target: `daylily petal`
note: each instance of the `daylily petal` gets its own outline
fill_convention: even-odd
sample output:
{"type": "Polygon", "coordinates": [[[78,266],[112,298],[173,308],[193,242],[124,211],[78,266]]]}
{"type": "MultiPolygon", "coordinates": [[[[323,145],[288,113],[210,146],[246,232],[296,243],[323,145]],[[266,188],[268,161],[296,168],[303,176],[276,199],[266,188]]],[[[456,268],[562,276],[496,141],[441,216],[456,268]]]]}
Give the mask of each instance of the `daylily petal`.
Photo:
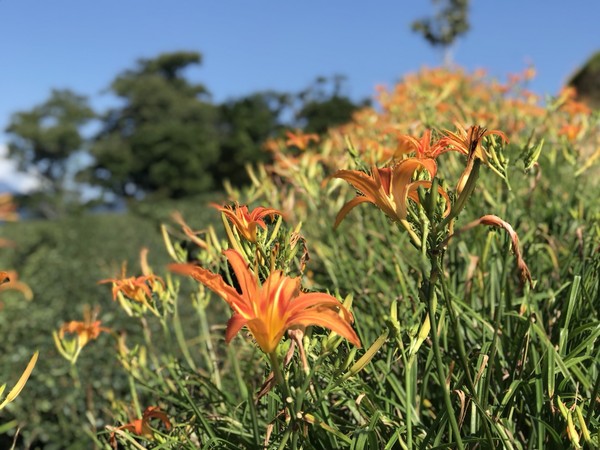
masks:
{"type": "Polygon", "coordinates": [[[234,312],[227,324],[225,338],[225,340],[228,344],[233,338],[248,321],[248,319],[242,315],[234,312]]]}
{"type": "Polygon", "coordinates": [[[247,298],[251,299],[257,297],[257,288],[254,274],[249,270],[247,261],[244,258],[239,252],[233,249],[228,249],[223,252],[227,258],[234,272],[242,291],[242,296],[247,304],[247,298]]]}
{"type": "Polygon", "coordinates": [[[204,268],[192,264],[174,263],[168,265],[168,269],[173,272],[190,276],[224,299],[234,311],[241,313],[247,313],[247,306],[245,300],[235,289],[225,283],[221,275],[215,274],[204,268]]]}
{"type": "Polygon", "coordinates": [[[344,308],[343,308],[341,303],[335,298],[330,295],[323,293],[304,293],[297,297],[291,305],[287,312],[290,314],[294,314],[299,311],[313,307],[328,308],[341,312],[344,319],[350,323],[354,320],[352,314],[344,308]]]}
{"type": "Polygon", "coordinates": [[[269,353],[273,352],[279,343],[287,327],[285,322],[280,322],[272,323],[264,321],[258,317],[248,321],[247,325],[258,345],[265,353],[269,353]]]}
{"type": "Polygon", "coordinates": [[[281,212],[273,208],[257,207],[250,213],[247,206],[241,206],[236,203],[235,206],[221,206],[215,203],[210,203],[211,206],[214,207],[223,213],[227,217],[242,236],[247,240],[251,242],[256,242],[257,238],[256,228],[259,226],[266,230],[266,225],[263,219],[266,217],[274,215],[281,215],[281,212]]]}
{"type": "Polygon", "coordinates": [[[340,170],[331,176],[333,177],[342,179],[346,181],[359,191],[372,202],[374,203],[376,198],[380,195],[379,190],[381,183],[377,184],[372,176],[367,175],[363,172],[351,170],[340,170]]]}
{"type": "Polygon", "coordinates": [[[336,217],[333,227],[335,230],[341,222],[350,211],[360,203],[369,202],[374,203],[366,197],[362,196],[359,196],[354,198],[348,202],[341,208],[336,217]]]}
{"type": "Polygon", "coordinates": [[[297,313],[288,320],[288,328],[293,325],[312,326],[320,326],[329,329],[343,337],[359,348],[361,348],[360,340],[348,322],[341,317],[335,312],[330,309],[317,307],[302,311],[297,313]]]}

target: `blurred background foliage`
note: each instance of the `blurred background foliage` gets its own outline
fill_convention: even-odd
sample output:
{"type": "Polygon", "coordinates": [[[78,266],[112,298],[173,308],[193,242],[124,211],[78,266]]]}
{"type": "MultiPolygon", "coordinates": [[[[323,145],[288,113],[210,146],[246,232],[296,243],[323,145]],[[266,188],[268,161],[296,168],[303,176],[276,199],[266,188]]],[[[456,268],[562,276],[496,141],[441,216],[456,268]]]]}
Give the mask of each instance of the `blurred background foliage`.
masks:
{"type": "MultiPolygon", "coordinates": [[[[598,352],[592,339],[598,327],[600,251],[598,196],[599,158],[597,95],[597,55],[569,81],[578,89],[543,99],[525,89],[531,68],[504,83],[457,69],[426,70],[405,76],[391,89],[378,89],[376,107],[366,99],[355,101],[346,93],[344,76],[319,77],[300,93],[258,92],[216,104],[211,99],[209,87],[191,82],[186,72],[203,61],[199,52],[179,51],[142,59],[116,76],[108,89],[121,103],[107,111],[92,111],[85,95],[57,89],[32,110],[16,112],[7,128],[10,155],[22,168],[39,174],[39,189],[15,197],[26,220],[0,224],[1,237],[15,244],[0,250],[0,269],[14,268],[33,291],[34,299],[28,302],[20,292],[1,292],[0,327],[5,330],[0,347],[0,382],[16,378],[36,348],[41,357],[22,395],[2,412],[0,448],[10,448],[18,428],[17,448],[90,449],[104,425],[115,425],[115,405],[128,400],[132,383],[115,354],[113,338],[104,334],[80,355],[76,375],[55,349],[51,335],[64,321],[81,319],[84,304],[100,306],[103,325],[136,338],[144,332],[138,321],[125,315],[112,300],[109,287],[96,284],[99,279],[119,276],[123,260],[131,274],[139,273],[139,249],[149,247],[150,263],[160,273],[169,259],[162,243],[160,223],[171,223],[170,212],[178,209],[193,228],[203,229],[221,219],[207,203],[234,200],[282,209],[290,226],[302,222],[311,260],[306,275],[307,286],[353,296],[358,330],[366,346],[377,339],[396,299],[403,336],[414,336],[422,320],[423,307],[416,302],[424,259],[394,232],[380,212],[365,205],[352,212],[336,233],[330,230],[337,211],[354,192],[339,182],[321,183],[337,169],[388,163],[399,146],[398,133],[419,135],[427,128],[454,129],[454,122],[475,123],[507,133],[511,142],[494,167],[505,179],[484,170],[472,205],[463,212],[462,223],[491,211],[510,222],[519,233],[525,258],[538,285],[531,296],[524,295],[507,254],[508,242],[500,233],[477,230],[454,243],[448,255],[449,287],[457,296],[457,306],[469,323],[464,338],[475,360],[499,347],[497,370],[490,370],[488,384],[499,423],[522,441],[524,431],[534,434],[537,443],[551,442],[554,448],[568,448],[564,421],[556,411],[555,392],[575,403],[598,377],[598,352]],[[543,358],[570,333],[571,339],[561,352],[570,369],[543,358]],[[546,341],[533,331],[533,320],[547,333],[546,341]],[[522,354],[524,340],[533,342],[530,355],[522,354]],[[494,338],[488,331],[500,322],[502,333],[494,338]],[[515,395],[507,400],[502,396],[515,386],[515,395]],[[566,310],[574,320],[566,324],[566,310]],[[570,360],[566,349],[575,350],[570,360]]],[[[453,41],[468,30],[467,1],[438,1],[438,14],[415,22],[414,29],[449,58],[453,41]]],[[[383,373],[379,386],[400,395],[401,363],[390,369],[386,361],[398,362],[393,344],[382,347],[383,360],[368,367],[355,384],[363,387],[383,373]]],[[[250,379],[246,387],[230,386],[236,394],[250,388],[248,408],[264,374],[251,348],[222,353],[230,370],[238,360],[250,379]]],[[[398,408],[385,395],[354,406],[361,417],[385,417],[398,408]]],[[[349,428],[344,433],[361,433],[372,442],[393,442],[394,428],[381,422],[349,428]]],[[[439,393],[427,391],[420,380],[424,421],[434,426],[439,393]]],[[[461,172],[461,160],[450,157],[442,162],[448,179],[461,172]]],[[[197,317],[183,314],[187,335],[197,335],[197,317]]],[[[457,336],[445,334],[448,365],[457,357],[452,350],[457,336]]],[[[322,430],[316,431],[315,443],[338,442],[322,430]]],[[[251,428],[245,408],[238,408],[235,419],[251,428]]],[[[157,384],[151,370],[142,376],[149,387],[157,384]]],[[[211,309],[212,317],[224,315],[224,308],[211,309]]],[[[590,413],[597,430],[598,416],[590,413]]]]}
{"type": "MultiPolygon", "coordinates": [[[[19,444],[31,448],[90,448],[95,433],[115,423],[114,414],[130,396],[131,382],[115,355],[115,342],[105,334],[84,350],[77,365],[78,377],[58,355],[50,336],[64,321],[80,319],[84,304],[100,305],[103,325],[127,334],[134,342],[145,331],[138,320],[126,316],[112,301],[109,286],[97,286],[98,279],[120,276],[121,262],[127,260],[128,274],[138,274],[140,247],[150,247],[150,263],[160,275],[168,259],[161,242],[160,223],[171,223],[170,212],[178,209],[193,229],[203,229],[220,218],[207,203],[233,201],[280,208],[291,227],[302,221],[310,258],[305,282],[308,288],[353,295],[358,331],[366,346],[378,339],[396,299],[400,339],[413,337],[422,320],[423,307],[416,300],[425,262],[377,210],[365,204],[353,211],[335,233],[331,229],[337,211],[355,191],[341,182],[322,183],[338,168],[387,163],[400,148],[399,133],[421,134],[426,128],[453,129],[455,121],[479,123],[504,131],[511,141],[490,168],[482,171],[475,197],[459,219],[462,224],[491,211],[511,223],[519,234],[524,255],[537,286],[531,295],[523,292],[502,233],[475,229],[453,241],[448,254],[448,286],[467,325],[464,338],[444,333],[448,364],[457,357],[452,351],[454,339],[464,339],[475,360],[479,352],[497,359],[487,376],[496,415],[535,414],[545,425],[541,428],[526,420],[501,422],[506,433],[534,433],[536,441],[567,445],[560,432],[566,428],[554,402],[558,393],[564,399],[580,398],[577,388],[589,392],[598,377],[593,329],[598,323],[598,272],[600,260],[600,214],[597,201],[598,116],[567,91],[543,105],[539,97],[523,88],[529,69],[504,83],[458,70],[436,69],[408,75],[393,88],[378,90],[378,105],[357,110],[350,121],[317,137],[301,131],[267,140],[265,161],[250,168],[248,185],[228,185],[228,192],[216,192],[175,200],[148,193],[144,200],[129,200],[128,212],[67,216],[50,221],[34,220],[3,224],[1,235],[17,244],[0,252],[0,266],[15,268],[34,291],[34,300],[28,303],[17,293],[3,293],[0,320],[7,333],[2,344],[2,380],[14,378],[36,348],[41,350],[37,368],[18,401],[8,406],[7,433],[0,437],[3,447],[11,444],[15,430],[21,426],[19,444]],[[550,348],[568,335],[573,338],[561,353],[560,367],[545,359],[550,348]],[[527,336],[534,360],[523,354],[514,336],[527,336]],[[523,387],[506,403],[499,402],[513,380],[523,387]],[[524,319],[525,311],[540,322],[537,335],[524,319]],[[496,337],[486,331],[496,328],[494,320],[501,321],[502,334],[496,337]],[[564,321],[566,308],[570,309],[570,324],[564,321]],[[544,427],[559,430],[557,437],[544,427]],[[506,380],[506,373],[519,377],[506,380]],[[571,357],[566,348],[577,350],[571,357]]],[[[222,378],[231,408],[244,392],[249,396],[259,388],[264,369],[256,364],[256,354],[247,346],[223,353],[221,332],[214,333],[224,360],[222,378]],[[250,384],[242,389],[231,371],[232,357],[241,364],[250,384]]],[[[382,347],[383,360],[366,368],[355,386],[364,386],[384,372],[383,389],[402,389],[402,363],[386,369],[385,362],[398,359],[392,341],[382,347]]],[[[136,381],[143,397],[153,401],[159,396],[166,405],[174,401],[165,373],[145,370],[136,381]]],[[[231,116],[248,117],[253,108],[275,111],[285,100],[271,94],[226,105],[231,116]]],[[[197,338],[198,320],[187,301],[181,301],[183,327],[194,355],[202,355],[203,339],[197,338]]],[[[381,399],[355,407],[361,416],[392,414],[400,405],[381,399]]],[[[445,180],[457,179],[464,162],[452,154],[440,161],[445,180]]],[[[175,390],[180,397],[196,390],[185,364],[168,369],[183,372],[184,385],[175,390]]],[[[396,442],[392,429],[384,423],[374,429],[373,442],[396,442]]],[[[414,381],[430,406],[440,403],[440,394],[426,388],[426,381],[414,381]]],[[[224,324],[226,311],[210,302],[209,323],[224,324]]],[[[423,404],[422,427],[436,424],[434,411],[423,404]]],[[[246,401],[235,417],[241,427],[250,426],[246,401]]],[[[233,442],[247,441],[226,423],[222,432],[233,442]]],[[[210,396],[201,400],[208,414],[222,414],[210,396]]],[[[158,349],[165,345],[160,328],[148,321],[158,349]]],[[[336,439],[316,430],[312,438],[324,447],[336,439]]],[[[425,353],[417,373],[433,376],[425,353]]],[[[184,422],[192,412],[178,407],[170,412],[184,422]]],[[[200,436],[206,431],[197,423],[194,433],[200,436]]],[[[341,429],[351,437],[355,431],[345,425],[341,429]]],[[[166,349],[177,361],[177,350],[166,349]]],[[[268,123],[274,116],[261,116],[268,123]]]]}
{"type": "Polygon", "coordinates": [[[366,99],[356,102],[344,93],[345,78],[341,76],[318,77],[314,83],[296,94],[270,91],[253,93],[218,104],[212,103],[209,89],[204,85],[190,82],[186,75],[189,68],[201,64],[202,58],[199,52],[177,51],[138,61],[135,66],[117,75],[106,91],[118,99],[120,105],[103,112],[92,111],[86,97],[68,90],[54,90],[47,100],[29,110],[14,113],[6,130],[9,137],[9,156],[17,161],[21,170],[37,174],[41,182],[37,188],[18,200],[30,216],[52,218],[101,206],[120,204],[123,200],[149,198],[157,199],[182,198],[220,189],[225,179],[237,187],[249,182],[245,165],[269,161],[269,153],[263,151],[262,146],[267,139],[282,136],[285,130],[302,129],[324,134],[329,127],[347,122],[359,108],[369,103],[366,99]]]}

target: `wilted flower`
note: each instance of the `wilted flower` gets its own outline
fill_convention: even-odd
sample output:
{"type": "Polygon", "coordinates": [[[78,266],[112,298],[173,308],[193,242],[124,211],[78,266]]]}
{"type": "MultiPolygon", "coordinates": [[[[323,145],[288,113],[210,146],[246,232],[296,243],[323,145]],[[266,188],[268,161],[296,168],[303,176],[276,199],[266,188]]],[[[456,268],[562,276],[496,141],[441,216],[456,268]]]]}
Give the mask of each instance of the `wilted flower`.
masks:
{"type": "Polygon", "coordinates": [[[494,215],[485,215],[471,222],[464,226],[455,234],[464,232],[473,228],[479,225],[484,225],[502,228],[508,233],[512,243],[512,247],[520,274],[520,276],[522,283],[528,282],[531,288],[533,285],[533,280],[529,269],[522,256],[518,236],[510,224],[499,217],[494,215]]]}
{"type": "Polygon", "coordinates": [[[212,203],[211,205],[223,213],[235,227],[244,239],[256,244],[257,238],[257,226],[267,229],[263,218],[275,215],[281,215],[281,212],[273,208],[257,207],[250,213],[247,206],[241,206],[237,203],[233,206],[228,205],[222,206],[212,203]]]}
{"type": "MultiPolygon", "coordinates": [[[[152,441],[154,434],[149,422],[153,419],[159,419],[164,425],[167,430],[171,429],[172,425],[167,416],[158,406],[150,406],[145,409],[141,418],[135,419],[128,423],[118,427],[114,430],[125,430],[136,435],[141,436],[152,441]]],[[[117,448],[116,435],[116,431],[113,431],[110,436],[110,444],[113,448],[117,448]]]]}
{"type": "Polygon", "coordinates": [[[174,272],[191,276],[225,300],[233,310],[233,314],[228,323],[226,331],[226,342],[230,342],[243,326],[247,326],[261,349],[266,353],[273,353],[287,329],[294,328],[302,328],[313,325],[328,328],[347,339],[360,348],[360,341],[351,326],[353,318],[350,312],[346,310],[336,298],[324,293],[303,293],[300,289],[300,278],[286,277],[281,270],[272,271],[265,281],[261,283],[256,275],[251,271],[242,255],[232,248],[224,252],[234,272],[240,287],[240,293],[233,287],[225,283],[222,277],[201,267],[189,264],[172,264],[168,267],[174,272]]]}

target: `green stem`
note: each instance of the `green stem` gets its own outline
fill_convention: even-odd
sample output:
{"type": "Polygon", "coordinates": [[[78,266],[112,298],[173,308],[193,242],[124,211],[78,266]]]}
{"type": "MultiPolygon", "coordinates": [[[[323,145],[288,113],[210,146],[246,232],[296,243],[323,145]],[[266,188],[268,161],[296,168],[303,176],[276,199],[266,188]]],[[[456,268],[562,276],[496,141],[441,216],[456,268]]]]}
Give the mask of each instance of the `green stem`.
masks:
{"type": "MultiPolygon", "coordinates": [[[[440,279],[446,307],[447,307],[449,314],[451,325],[455,334],[458,347],[459,359],[466,377],[469,390],[473,399],[477,399],[477,394],[473,377],[471,373],[464,345],[463,337],[463,333],[456,315],[448,288],[446,282],[445,277],[442,275],[440,279]]],[[[486,416],[482,417],[482,423],[490,448],[494,448],[494,443],[490,428],[486,416]]]]}
{"type": "MultiPolygon", "coordinates": [[[[293,424],[296,417],[296,412],[294,406],[294,401],[290,395],[289,390],[282,373],[279,359],[274,351],[269,354],[271,366],[274,376],[276,382],[279,386],[281,390],[283,403],[288,410],[290,417],[290,423],[283,437],[279,448],[283,450],[285,444],[289,439],[291,434],[293,434],[293,424]]],[[[297,444],[297,438],[293,438],[293,443],[297,444]]]]}
{"type": "Polygon", "coordinates": [[[411,224],[406,220],[401,220],[400,222],[404,228],[405,228],[412,240],[415,246],[420,249],[422,244],[420,239],[417,235],[412,228],[411,224]]]}
{"type": "Polygon", "coordinates": [[[294,402],[289,402],[291,399],[289,391],[281,370],[281,366],[279,364],[279,359],[274,351],[268,354],[271,361],[271,370],[273,370],[273,375],[281,391],[283,403],[285,405],[289,405],[290,413],[291,414],[295,413],[291,405],[294,402]]]}
{"type": "MultiPolygon", "coordinates": [[[[593,401],[593,399],[596,399],[600,390],[600,374],[598,374],[594,386],[592,393],[590,397],[590,403],[587,415],[586,414],[585,422],[586,426],[590,427],[590,423],[594,413],[597,402],[593,401]]],[[[600,440],[600,435],[599,438],[600,440]]]]}
{"type": "Polygon", "coordinates": [[[405,371],[405,377],[406,405],[406,413],[405,411],[406,419],[407,433],[406,437],[407,441],[407,449],[412,450],[413,446],[412,439],[412,412],[413,404],[412,381],[412,377],[414,357],[409,357],[407,365],[405,371]]]}
{"type": "Polygon", "coordinates": [[[72,379],[73,380],[74,386],[77,390],[81,390],[81,382],[79,374],[78,369],[75,363],[70,364],[70,375],[72,379]]]}
{"type": "Polygon", "coordinates": [[[437,256],[432,256],[432,267],[427,288],[427,298],[429,314],[431,323],[433,348],[437,372],[442,389],[446,409],[451,428],[455,437],[457,448],[460,450],[464,450],[464,446],[460,435],[460,431],[458,425],[454,412],[448,386],[446,384],[446,375],[443,366],[439,343],[436,312],[435,289],[440,274],[441,262],[441,257],[437,256]]]}
{"type": "Polygon", "coordinates": [[[221,381],[218,363],[218,359],[214,350],[211,338],[209,324],[207,318],[205,305],[201,304],[201,299],[197,297],[197,308],[200,321],[200,331],[202,335],[208,359],[211,375],[216,386],[220,391],[221,387],[221,381]]]}

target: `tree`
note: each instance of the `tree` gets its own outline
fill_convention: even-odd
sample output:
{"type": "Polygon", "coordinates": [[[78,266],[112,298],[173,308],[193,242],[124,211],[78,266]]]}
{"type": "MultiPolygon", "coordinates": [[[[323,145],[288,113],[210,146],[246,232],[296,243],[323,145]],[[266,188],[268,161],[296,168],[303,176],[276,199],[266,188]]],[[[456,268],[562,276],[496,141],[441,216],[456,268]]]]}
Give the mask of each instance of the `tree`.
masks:
{"type": "Polygon", "coordinates": [[[155,59],[140,59],[135,69],[126,71],[115,78],[110,87],[111,91],[124,101],[122,106],[108,111],[103,118],[102,128],[95,138],[91,150],[95,162],[85,175],[94,183],[120,196],[129,197],[140,197],[147,194],[163,197],[174,198],[206,191],[214,188],[215,180],[209,169],[217,160],[219,151],[216,108],[207,101],[208,92],[203,85],[190,83],[184,76],[185,69],[201,63],[201,54],[194,52],[176,52],[159,55],[155,59]]]}
{"type": "Polygon", "coordinates": [[[269,156],[262,148],[262,144],[269,138],[273,137],[282,130],[281,115],[290,105],[290,95],[270,91],[251,94],[247,96],[225,102],[219,106],[220,157],[215,164],[214,173],[221,179],[228,178],[233,185],[240,185],[248,182],[248,175],[244,166],[249,163],[266,162],[269,156]]]}
{"type": "Polygon", "coordinates": [[[433,17],[417,20],[412,23],[412,30],[420,34],[434,47],[442,47],[444,54],[444,62],[448,65],[451,61],[451,55],[450,50],[457,38],[465,34],[470,28],[468,17],[469,0],[432,0],[434,5],[437,10],[433,17]]]}
{"type": "Polygon", "coordinates": [[[298,98],[300,105],[295,115],[298,126],[308,133],[314,133],[323,134],[331,127],[347,123],[352,119],[353,113],[359,109],[368,105],[368,99],[358,103],[354,103],[348,96],[343,94],[343,89],[346,77],[340,75],[336,75],[329,79],[325,77],[318,77],[312,85],[298,94],[298,98]]]}
{"type": "Polygon", "coordinates": [[[96,116],[88,104],[87,99],[69,90],[53,90],[48,100],[30,110],[13,114],[6,131],[9,135],[8,154],[17,161],[19,170],[24,171],[33,171],[39,175],[41,184],[37,197],[41,203],[45,203],[45,216],[58,215],[65,200],[67,172],[74,156],[84,145],[84,139],[81,134],[81,128],[96,116]]]}
{"type": "Polygon", "coordinates": [[[567,84],[575,88],[578,100],[588,104],[591,108],[600,109],[600,50],[591,56],[575,73],[570,79],[567,84]]]}

